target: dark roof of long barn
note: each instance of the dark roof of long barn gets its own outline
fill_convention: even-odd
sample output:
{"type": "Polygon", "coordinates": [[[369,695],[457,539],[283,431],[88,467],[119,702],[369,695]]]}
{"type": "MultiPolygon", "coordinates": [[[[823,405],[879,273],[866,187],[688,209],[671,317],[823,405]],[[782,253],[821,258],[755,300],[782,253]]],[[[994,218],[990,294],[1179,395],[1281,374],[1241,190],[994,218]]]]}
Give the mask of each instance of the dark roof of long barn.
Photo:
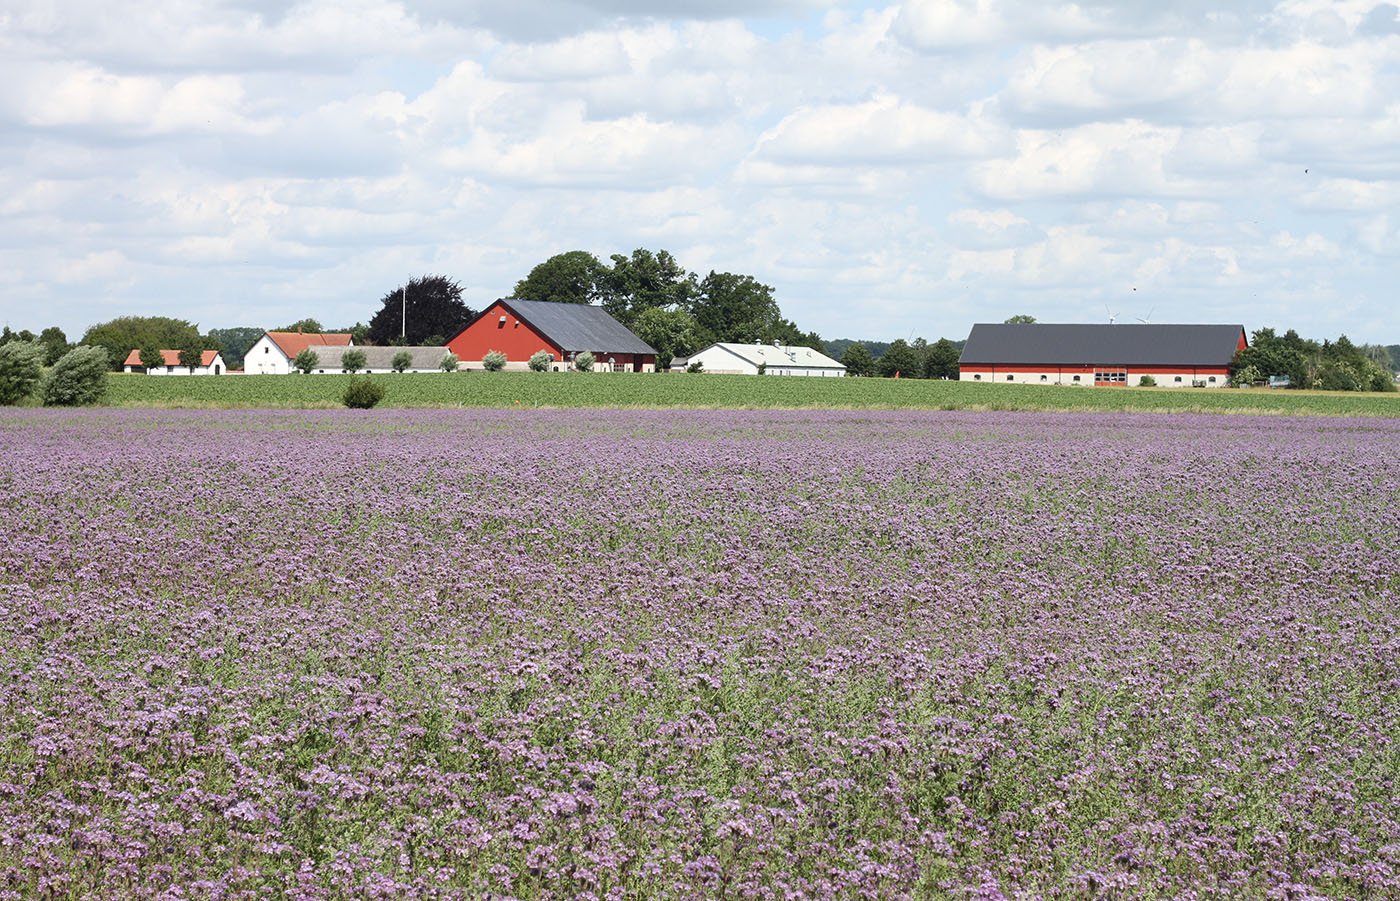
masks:
{"type": "Polygon", "coordinates": [[[656,350],[633,333],[600,307],[582,304],[504,299],[498,301],[510,309],[566,352],[590,351],[607,353],[656,354],[656,350]]]}
{"type": "Polygon", "coordinates": [[[974,324],[960,358],[961,364],[1064,364],[1179,365],[1222,366],[1230,363],[1243,333],[1243,326],[1236,324],[1124,324],[974,324]]]}

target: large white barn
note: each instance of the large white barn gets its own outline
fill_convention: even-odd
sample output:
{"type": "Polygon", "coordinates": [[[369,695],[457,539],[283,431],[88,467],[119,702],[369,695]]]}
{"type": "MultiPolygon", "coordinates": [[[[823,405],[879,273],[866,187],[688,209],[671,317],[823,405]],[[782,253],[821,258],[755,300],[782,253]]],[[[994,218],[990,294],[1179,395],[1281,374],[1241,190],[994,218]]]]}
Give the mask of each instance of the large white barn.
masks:
{"type": "Polygon", "coordinates": [[[1151,376],[1160,387],[1226,387],[1229,383],[1229,368],[1237,350],[1248,347],[1243,325],[1191,324],[1032,324],[975,324],[960,357],[960,381],[1054,385],[1115,386],[1138,385],[1144,376],[1151,376]]]}
{"type": "Polygon", "coordinates": [[[724,343],[716,343],[686,358],[673,360],[672,369],[685,368],[697,362],[702,363],[703,372],[758,375],[761,366],[766,375],[821,376],[843,377],[847,371],[843,364],[811,348],[800,346],[724,343]]]}

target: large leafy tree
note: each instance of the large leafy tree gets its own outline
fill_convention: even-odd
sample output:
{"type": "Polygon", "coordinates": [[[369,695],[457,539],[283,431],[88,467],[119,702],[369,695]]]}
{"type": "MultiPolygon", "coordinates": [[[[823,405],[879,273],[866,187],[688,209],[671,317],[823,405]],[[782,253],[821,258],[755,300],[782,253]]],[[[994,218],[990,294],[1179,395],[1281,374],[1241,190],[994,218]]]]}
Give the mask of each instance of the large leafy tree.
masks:
{"type": "Polygon", "coordinates": [[[43,363],[47,366],[53,366],[70,348],[66,335],[62,329],[56,326],[51,326],[43,330],[40,334],[38,340],[44,352],[45,358],[43,363]]]}
{"type": "Polygon", "coordinates": [[[209,338],[217,341],[225,364],[231,369],[243,369],[246,352],[264,334],[261,328],[241,327],[222,329],[211,329],[208,333],[209,338]]]}
{"type": "Polygon", "coordinates": [[[875,361],[870,353],[862,343],[854,343],[849,346],[839,361],[846,367],[848,375],[857,376],[867,376],[873,374],[875,367],[875,361]]]}
{"type": "MultiPolygon", "coordinates": [[[[151,317],[125,316],[90,327],[79,344],[103,348],[108,367],[118,370],[132,349],[153,345],[166,349],[177,349],[203,342],[196,325],[184,320],[158,316],[151,317]]],[[[85,364],[92,358],[84,358],[85,364]]]]}
{"type": "Polygon", "coordinates": [[[647,309],[689,309],[697,291],[696,276],[684,269],[669,252],[663,250],[654,254],[647,249],[636,249],[630,257],[620,254],[611,255],[612,266],[604,270],[599,287],[599,297],[605,310],[628,327],[647,309]]]}
{"type": "Polygon", "coordinates": [[[691,309],[700,327],[713,335],[717,342],[764,343],[785,338],[782,318],[771,288],[760,283],[751,276],[711,271],[699,285],[699,295],[691,309]]]}
{"type": "Polygon", "coordinates": [[[28,397],[34,387],[40,380],[44,357],[44,351],[40,343],[14,340],[0,344],[0,405],[16,404],[28,397]]]}
{"type": "Polygon", "coordinates": [[[527,276],[516,284],[513,297],[523,300],[591,304],[600,297],[600,284],[608,270],[593,254],[579,250],[554,255],[533,268],[527,276]]]}
{"type": "Polygon", "coordinates": [[[954,343],[945,338],[941,338],[930,347],[925,358],[925,377],[932,379],[957,379],[959,375],[959,368],[960,352],[954,343]]]}
{"type": "Polygon", "coordinates": [[[672,357],[679,355],[688,355],[706,345],[704,334],[693,316],[681,309],[668,310],[660,308],[650,308],[642,312],[632,324],[632,332],[658,350],[656,364],[658,370],[669,367],[672,357]]]}
{"type": "Polygon", "coordinates": [[[425,275],[389,292],[381,299],[381,307],[369,322],[368,341],[381,346],[393,343],[421,344],[432,335],[455,336],[468,324],[475,314],[462,300],[463,289],[457,282],[440,275],[425,275]]]}
{"type": "Polygon", "coordinates": [[[917,352],[903,339],[896,339],[878,361],[877,368],[880,374],[885,377],[893,377],[897,374],[904,378],[915,378],[922,377],[922,361],[917,352]]]}

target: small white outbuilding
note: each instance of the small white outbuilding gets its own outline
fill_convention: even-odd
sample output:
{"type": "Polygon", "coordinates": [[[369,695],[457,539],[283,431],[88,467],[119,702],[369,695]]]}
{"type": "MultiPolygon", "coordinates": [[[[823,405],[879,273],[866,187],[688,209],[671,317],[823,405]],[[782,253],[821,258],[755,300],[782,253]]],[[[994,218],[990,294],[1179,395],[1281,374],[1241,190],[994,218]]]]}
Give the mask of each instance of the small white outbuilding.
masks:
{"type": "Polygon", "coordinates": [[[741,344],[724,342],[714,344],[686,358],[673,360],[672,369],[683,369],[699,361],[705,373],[758,375],[761,369],[767,375],[834,377],[845,376],[846,368],[841,363],[811,348],[794,345],[741,344]]]}

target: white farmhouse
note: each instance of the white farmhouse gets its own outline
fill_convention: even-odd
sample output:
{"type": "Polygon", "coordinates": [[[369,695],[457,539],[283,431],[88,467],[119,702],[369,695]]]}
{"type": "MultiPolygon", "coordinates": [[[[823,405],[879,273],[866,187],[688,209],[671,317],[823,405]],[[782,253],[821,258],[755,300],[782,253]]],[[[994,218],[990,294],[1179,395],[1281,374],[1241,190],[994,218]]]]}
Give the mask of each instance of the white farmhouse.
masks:
{"type": "Polygon", "coordinates": [[[846,368],[841,363],[811,348],[793,345],[777,345],[716,343],[686,358],[673,360],[671,369],[681,369],[699,362],[706,373],[721,373],[758,375],[762,366],[764,374],[825,377],[845,376],[846,368]]]}
{"type": "MultiPolygon", "coordinates": [[[[200,364],[192,369],[179,363],[179,350],[161,349],[164,365],[146,369],[147,374],[156,375],[188,374],[199,375],[219,375],[227,372],[227,367],[218,351],[210,350],[202,351],[200,364]]],[[[123,363],[123,372],[131,373],[143,368],[140,358],[140,349],[133,349],[123,363]]]]}
{"type": "Polygon", "coordinates": [[[352,336],[347,333],[312,333],[267,331],[253,345],[244,356],[244,373],[249,374],[290,374],[293,370],[292,362],[301,351],[312,345],[339,347],[342,351],[353,344],[352,336]]]}

